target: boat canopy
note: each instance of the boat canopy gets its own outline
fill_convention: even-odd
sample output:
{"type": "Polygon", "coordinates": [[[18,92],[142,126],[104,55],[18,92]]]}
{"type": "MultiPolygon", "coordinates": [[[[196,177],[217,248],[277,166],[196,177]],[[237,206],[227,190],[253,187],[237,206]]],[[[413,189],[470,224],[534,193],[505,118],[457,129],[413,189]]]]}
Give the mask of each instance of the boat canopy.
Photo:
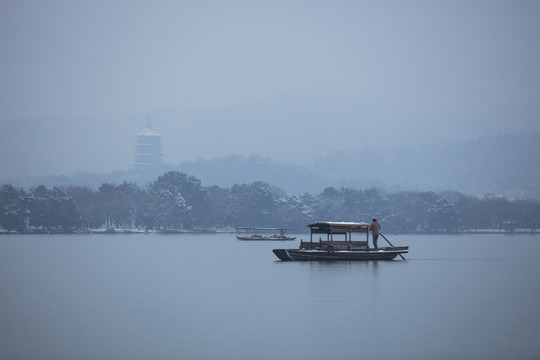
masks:
{"type": "Polygon", "coordinates": [[[362,222],[334,222],[320,221],[307,225],[311,228],[310,241],[312,243],[314,234],[327,234],[327,241],[334,241],[334,235],[345,235],[345,241],[352,241],[352,233],[365,233],[367,237],[369,235],[368,231],[370,224],[362,222]]]}
{"type": "Polygon", "coordinates": [[[332,234],[345,234],[353,232],[366,232],[370,224],[362,222],[335,222],[319,221],[308,225],[311,229],[311,233],[332,234]]]}

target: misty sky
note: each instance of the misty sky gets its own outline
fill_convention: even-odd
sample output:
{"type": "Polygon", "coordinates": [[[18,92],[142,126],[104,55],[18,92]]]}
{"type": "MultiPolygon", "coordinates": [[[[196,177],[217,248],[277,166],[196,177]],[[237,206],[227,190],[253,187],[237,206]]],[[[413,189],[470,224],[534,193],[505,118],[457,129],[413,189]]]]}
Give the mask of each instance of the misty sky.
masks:
{"type": "Polygon", "coordinates": [[[163,135],[167,163],[233,154],[258,154],[278,160],[306,163],[335,150],[352,150],[415,143],[463,140],[492,135],[540,130],[540,1],[110,1],[0,1],[0,179],[29,175],[126,169],[132,166],[134,135],[145,127],[149,115],[154,129],[163,135]]]}

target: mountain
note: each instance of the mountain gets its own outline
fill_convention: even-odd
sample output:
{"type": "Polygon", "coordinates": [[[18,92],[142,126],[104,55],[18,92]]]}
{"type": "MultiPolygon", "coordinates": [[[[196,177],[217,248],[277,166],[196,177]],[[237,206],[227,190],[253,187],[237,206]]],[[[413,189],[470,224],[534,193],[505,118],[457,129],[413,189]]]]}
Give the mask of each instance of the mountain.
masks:
{"type": "Polygon", "coordinates": [[[501,135],[494,137],[486,137],[473,140],[440,144],[432,144],[350,152],[336,152],[321,158],[306,166],[282,163],[257,156],[246,157],[236,156],[223,157],[212,160],[203,160],[181,163],[176,169],[200,177],[205,184],[214,184],[227,187],[237,183],[250,183],[257,180],[261,180],[282,188],[290,194],[319,193],[329,186],[363,188],[377,187],[390,191],[410,190],[423,191],[431,190],[435,191],[454,190],[473,195],[493,194],[502,195],[512,198],[540,198],[540,132],[519,135],[501,135]]]}
{"type": "Polygon", "coordinates": [[[290,196],[305,193],[318,194],[328,187],[349,187],[363,189],[375,187],[391,192],[408,190],[423,191],[434,191],[453,190],[472,195],[494,194],[519,199],[540,199],[540,132],[520,135],[503,135],[466,141],[438,144],[412,145],[381,149],[350,152],[336,152],[321,158],[306,166],[284,163],[254,155],[248,157],[232,155],[209,160],[186,161],[175,166],[169,165],[162,168],[160,173],[139,173],[134,170],[99,174],[80,173],[70,177],[63,176],[31,178],[9,181],[16,186],[27,187],[41,185],[84,185],[96,188],[104,182],[120,183],[124,181],[135,182],[143,185],[157,179],[163,172],[171,170],[181,171],[201,179],[204,186],[217,185],[221,187],[229,187],[235,184],[249,184],[260,180],[285,190],[290,196]]]}
{"type": "Polygon", "coordinates": [[[358,152],[343,152],[330,154],[307,167],[317,174],[331,174],[336,178],[362,181],[379,180],[388,186],[416,190],[444,190],[449,189],[471,194],[499,194],[514,198],[540,198],[540,132],[518,135],[503,135],[481,138],[474,140],[433,145],[407,146],[358,152]]]}
{"type": "Polygon", "coordinates": [[[260,180],[285,190],[288,194],[319,193],[327,187],[335,186],[371,187],[384,184],[377,182],[367,182],[352,180],[334,179],[324,174],[317,174],[308,168],[289,163],[276,162],[270,159],[254,155],[247,157],[232,155],[210,160],[187,161],[180,164],[175,170],[193,174],[200,178],[205,186],[214,185],[229,187],[235,184],[250,183],[260,180]]]}

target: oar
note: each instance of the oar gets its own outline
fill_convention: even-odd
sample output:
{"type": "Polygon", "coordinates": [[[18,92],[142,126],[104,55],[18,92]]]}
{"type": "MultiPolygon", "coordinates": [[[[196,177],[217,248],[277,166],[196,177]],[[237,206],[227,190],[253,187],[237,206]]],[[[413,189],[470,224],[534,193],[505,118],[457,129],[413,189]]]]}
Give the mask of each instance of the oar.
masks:
{"type": "MultiPolygon", "coordinates": [[[[393,248],[394,246],[382,233],[379,233],[393,248]]],[[[399,254],[400,258],[401,257],[404,261],[405,259],[402,254],[399,254]]]]}

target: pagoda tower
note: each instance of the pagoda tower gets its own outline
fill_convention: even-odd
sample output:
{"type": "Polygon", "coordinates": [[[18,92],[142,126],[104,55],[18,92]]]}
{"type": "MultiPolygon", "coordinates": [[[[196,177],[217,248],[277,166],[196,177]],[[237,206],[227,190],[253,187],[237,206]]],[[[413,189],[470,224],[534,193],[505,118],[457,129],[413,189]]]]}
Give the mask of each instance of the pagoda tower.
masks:
{"type": "Polygon", "coordinates": [[[148,125],[148,126],[136,135],[135,153],[134,164],[135,169],[142,170],[152,170],[159,169],[162,164],[163,155],[162,150],[161,136],[148,125]]]}

